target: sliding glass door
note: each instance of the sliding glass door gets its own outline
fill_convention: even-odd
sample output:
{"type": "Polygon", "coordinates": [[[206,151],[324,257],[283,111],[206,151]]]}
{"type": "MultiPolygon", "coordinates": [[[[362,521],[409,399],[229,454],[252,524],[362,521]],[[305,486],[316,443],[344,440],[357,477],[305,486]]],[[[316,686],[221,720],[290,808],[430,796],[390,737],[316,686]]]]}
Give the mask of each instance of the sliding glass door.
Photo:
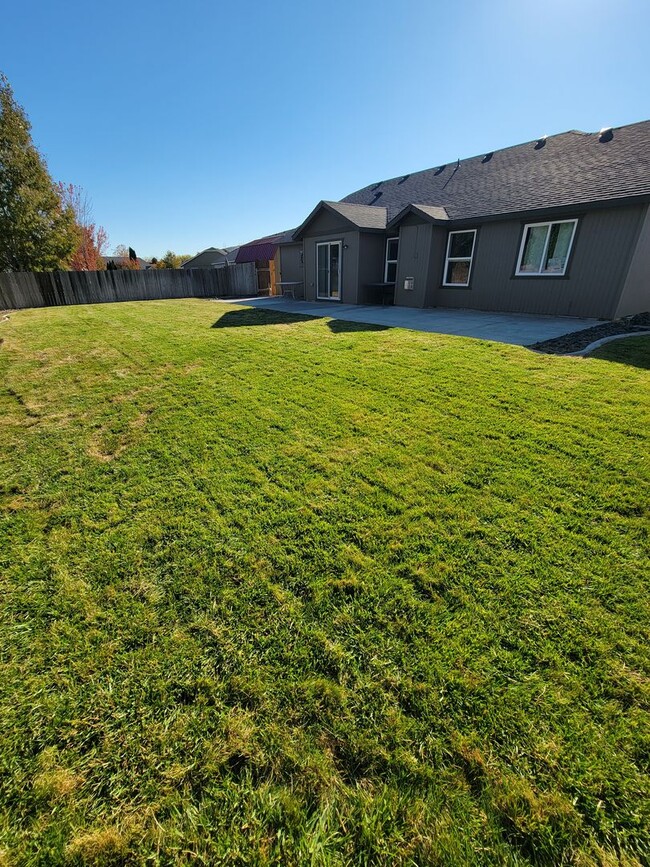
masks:
{"type": "Polygon", "coordinates": [[[324,242],[316,244],[317,294],[318,299],[340,300],[341,294],[341,264],[342,244],[341,240],[332,242],[324,242]]]}

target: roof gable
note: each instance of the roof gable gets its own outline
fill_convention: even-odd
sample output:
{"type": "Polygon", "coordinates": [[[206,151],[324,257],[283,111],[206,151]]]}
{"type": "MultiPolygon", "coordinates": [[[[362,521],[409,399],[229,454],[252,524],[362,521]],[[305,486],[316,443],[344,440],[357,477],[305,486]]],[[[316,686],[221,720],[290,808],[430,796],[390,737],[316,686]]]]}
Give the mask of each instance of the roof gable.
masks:
{"type": "Polygon", "coordinates": [[[297,240],[301,238],[307,228],[323,210],[340,217],[350,228],[370,231],[384,231],[387,223],[387,213],[386,208],[367,205],[342,202],[321,201],[294,233],[293,238],[297,240]]]}
{"type": "Polygon", "coordinates": [[[394,228],[409,214],[414,214],[431,223],[444,223],[450,220],[445,208],[436,206],[432,206],[412,203],[408,205],[389,221],[387,228],[394,228]]]}

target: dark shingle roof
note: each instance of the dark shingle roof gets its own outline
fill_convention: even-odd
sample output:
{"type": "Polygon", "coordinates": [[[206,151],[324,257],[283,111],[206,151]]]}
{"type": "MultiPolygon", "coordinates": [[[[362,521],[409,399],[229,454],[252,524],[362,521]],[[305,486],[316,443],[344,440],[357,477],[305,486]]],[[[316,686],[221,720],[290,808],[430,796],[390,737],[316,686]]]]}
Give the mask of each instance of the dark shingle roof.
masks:
{"type": "Polygon", "coordinates": [[[350,204],[345,201],[340,202],[330,201],[321,201],[300,226],[293,233],[293,239],[301,238],[305,229],[313,220],[321,210],[335,212],[344,218],[350,225],[360,229],[379,231],[386,229],[387,219],[387,208],[376,206],[370,206],[366,204],[350,204]]]}
{"type": "Polygon", "coordinates": [[[650,120],[638,123],[613,129],[613,134],[588,133],[571,131],[466,159],[370,185],[345,197],[340,204],[373,206],[372,211],[387,209],[389,221],[412,202],[444,207],[450,219],[455,220],[549,208],[650,194],[650,120]]]}
{"type": "Polygon", "coordinates": [[[394,217],[393,220],[396,220],[410,212],[423,216],[433,221],[449,221],[449,215],[444,207],[434,206],[415,203],[411,203],[394,217]]]}
{"type": "Polygon", "coordinates": [[[385,229],[387,218],[387,212],[385,207],[381,206],[370,206],[366,204],[348,204],[345,202],[333,202],[329,201],[324,203],[347,219],[356,226],[362,229],[385,229]]]}

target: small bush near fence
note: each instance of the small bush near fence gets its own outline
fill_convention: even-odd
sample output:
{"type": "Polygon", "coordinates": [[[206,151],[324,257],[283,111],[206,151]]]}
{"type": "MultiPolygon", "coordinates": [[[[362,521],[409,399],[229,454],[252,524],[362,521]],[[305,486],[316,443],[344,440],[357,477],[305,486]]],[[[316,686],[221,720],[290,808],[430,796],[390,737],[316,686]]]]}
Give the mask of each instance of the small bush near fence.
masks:
{"type": "Polygon", "coordinates": [[[83,272],[52,272],[42,273],[18,272],[0,273],[0,309],[13,309],[94,303],[191,297],[243,297],[257,294],[257,282],[254,262],[217,269],[154,269],[147,271],[130,271],[126,270],[83,272]]]}

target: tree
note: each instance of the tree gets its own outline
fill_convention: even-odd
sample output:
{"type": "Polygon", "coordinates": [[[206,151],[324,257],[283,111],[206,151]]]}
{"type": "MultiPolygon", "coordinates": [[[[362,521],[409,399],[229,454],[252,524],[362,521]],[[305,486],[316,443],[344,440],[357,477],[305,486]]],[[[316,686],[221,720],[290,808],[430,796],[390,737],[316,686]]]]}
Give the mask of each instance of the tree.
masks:
{"type": "Polygon", "coordinates": [[[104,228],[95,224],[90,200],[84,190],[79,186],[72,184],[65,185],[59,182],[58,189],[62,202],[73,210],[79,232],[79,240],[70,262],[70,269],[78,271],[88,271],[103,270],[105,266],[103,256],[108,240],[108,236],[104,228]]]}
{"type": "Polygon", "coordinates": [[[172,251],[168,250],[164,257],[159,260],[154,264],[157,269],[175,269],[179,268],[186,261],[193,257],[188,254],[176,254],[172,251]]]}
{"type": "Polygon", "coordinates": [[[79,241],[79,232],[72,209],[63,203],[42,157],[33,144],[30,132],[31,126],[23,109],[15,101],[12,89],[6,77],[0,73],[0,271],[41,271],[62,269],[67,266],[79,241]]]}

